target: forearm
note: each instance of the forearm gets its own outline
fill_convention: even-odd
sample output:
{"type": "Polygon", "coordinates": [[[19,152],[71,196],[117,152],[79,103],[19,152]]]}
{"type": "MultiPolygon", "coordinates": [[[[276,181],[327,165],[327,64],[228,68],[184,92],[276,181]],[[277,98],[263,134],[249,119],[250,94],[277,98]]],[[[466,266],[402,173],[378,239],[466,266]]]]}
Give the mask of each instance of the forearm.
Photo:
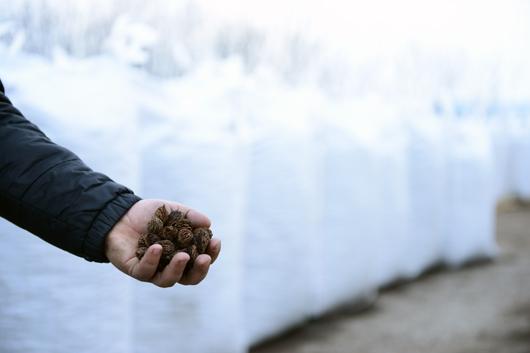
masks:
{"type": "Polygon", "coordinates": [[[139,198],[125,187],[114,182],[105,175],[92,171],[72,152],[53,143],[34,125],[25,119],[0,90],[0,216],[33,233],[50,243],[67,251],[93,261],[107,261],[104,252],[104,239],[112,227],[139,198]]]}

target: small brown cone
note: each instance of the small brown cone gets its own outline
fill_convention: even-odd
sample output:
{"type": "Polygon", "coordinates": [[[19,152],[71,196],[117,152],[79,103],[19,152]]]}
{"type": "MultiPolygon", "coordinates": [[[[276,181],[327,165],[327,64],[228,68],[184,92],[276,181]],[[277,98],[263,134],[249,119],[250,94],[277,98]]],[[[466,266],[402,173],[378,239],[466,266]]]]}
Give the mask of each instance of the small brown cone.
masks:
{"type": "Polygon", "coordinates": [[[166,222],[168,215],[165,205],[161,205],[155,212],[154,217],[158,218],[164,223],[166,222]]]}
{"type": "Polygon", "coordinates": [[[174,210],[169,213],[169,214],[166,221],[166,225],[173,226],[178,226],[178,224],[184,217],[183,213],[178,210],[174,210]]]}
{"type": "Polygon", "coordinates": [[[196,246],[199,253],[205,253],[209,244],[211,237],[211,232],[209,232],[209,229],[205,228],[196,228],[193,232],[194,238],[194,242],[196,246]]]}
{"type": "Polygon", "coordinates": [[[164,225],[163,221],[159,218],[157,217],[153,217],[149,222],[147,228],[148,233],[152,233],[154,234],[161,235],[164,225]]]}
{"type": "Polygon", "coordinates": [[[172,210],[168,213],[165,206],[161,206],[155,211],[153,216],[147,226],[148,232],[140,237],[138,241],[138,248],[135,255],[140,259],[143,257],[149,246],[156,243],[161,245],[163,249],[157,270],[162,271],[169,263],[174,255],[179,252],[186,252],[190,257],[185,269],[185,273],[189,271],[193,266],[194,262],[199,255],[206,252],[212,235],[211,229],[205,228],[194,228],[185,214],[178,210],[172,210]]]}
{"type": "Polygon", "coordinates": [[[185,229],[180,229],[178,233],[177,242],[178,246],[182,248],[186,248],[194,244],[194,237],[193,233],[190,229],[184,228],[185,229]]]}

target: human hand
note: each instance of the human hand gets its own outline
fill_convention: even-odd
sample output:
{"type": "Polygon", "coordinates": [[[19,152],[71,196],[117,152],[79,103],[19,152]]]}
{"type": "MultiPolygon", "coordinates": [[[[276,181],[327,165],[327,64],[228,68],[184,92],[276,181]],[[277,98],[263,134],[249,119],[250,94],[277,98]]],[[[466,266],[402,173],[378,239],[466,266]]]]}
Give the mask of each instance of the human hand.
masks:
{"type": "Polygon", "coordinates": [[[206,254],[202,254],[197,257],[191,270],[183,275],[186,264],[190,258],[187,253],[181,252],[176,254],[162,272],[157,272],[157,268],[163,248],[158,243],[150,246],[140,261],[136,256],[137,245],[139,237],[147,231],[147,224],[157,208],[164,204],[185,213],[194,227],[210,227],[211,223],[206,216],[181,204],[163,200],[147,200],[137,201],[112,229],[107,236],[105,246],[105,253],[110,262],[121,271],[132,277],[141,281],[150,282],[160,287],[170,287],[177,283],[184,285],[195,285],[202,281],[208,273],[209,267],[216,259],[220,251],[221,243],[219,239],[211,238],[206,254]]]}

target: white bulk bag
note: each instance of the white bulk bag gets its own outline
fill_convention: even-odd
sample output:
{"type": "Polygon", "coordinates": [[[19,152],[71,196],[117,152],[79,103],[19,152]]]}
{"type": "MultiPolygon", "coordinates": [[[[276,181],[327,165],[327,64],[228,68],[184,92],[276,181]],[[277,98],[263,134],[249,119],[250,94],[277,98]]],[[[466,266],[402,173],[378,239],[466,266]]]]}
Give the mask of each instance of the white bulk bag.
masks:
{"type": "Polygon", "coordinates": [[[368,295],[375,290],[374,279],[374,255],[377,251],[376,240],[380,228],[379,217],[381,209],[381,199],[377,197],[377,184],[373,182],[376,171],[371,146],[355,137],[351,131],[352,125],[346,128],[347,123],[341,124],[325,116],[319,128],[319,143],[322,155],[320,184],[323,197],[321,222],[317,234],[317,243],[320,249],[318,257],[319,262],[318,275],[318,300],[315,314],[320,314],[333,308],[368,295]]]}
{"type": "Polygon", "coordinates": [[[444,236],[443,229],[444,212],[446,211],[445,194],[445,140],[443,136],[442,122],[433,117],[426,117],[412,120],[407,126],[408,134],[407,154],[409,199],[410,204],[409,233],[411,237],[411,242],[408,247],[409,251],[405,255],[406,263],[405,276],[413,278],[430,266],[434,265],[441,260],[444,236]]]}
{"type": "MultiPolygon", "coordinates": [[[[131,280],[110,265],[91,263],[60,250],[2,220],[0,224],[0,266],[6,270],[0,272],[0,285],[2,289],[2,303],[0,307],[0,351],[32,353],[37,352],[61,353],[102,351],[119,353],[128,351],[130,342],[128,327],[131,307],[130,286],[131,280]]],[[[51,66],[47,63],[37,61],[29,65],[16,65],[11,68],[8,83],[10,97],[27,118],[39,125],[52,140],[74,151],[91,167],[134,189],[138,173],[134,142],[136,134],[134,107],[116,102],[130,100],[127,80],[116,72],[114,76],[103,75],[96,80],[93,76],[94,70],[112,70],[110,64],[74,67],[51,66]]]]}
{"type": "Polygon", "coordinates": [[[244,247],[244,297],[245,341],[250,345],[280,332],[308,318],[315,302],[315,271],[320,253],[315,255],[315,237],[322,203],[318,191],[317,167],[318,159],[317,146],[314,139],[311,111],[308,107],[314,102],[304,94],[294,94],[291,88],[272,83],[272,87],[264,84],[244,98],[245,113],[251,130],[249,177],[246,206],[247,217],[244,247]]]}
{"type": "Polygon", "coordinates": [[[218,352],[223,353],[236,353],[244,351],[240,305],[241,301],[242,242],[243,210],[247,167],[246,148],[233,125],[232,116],[227,111],[212,109],[216,99],[227,99],[217,90],[205,91],[206,83],[192,79],[169,84],[167,90],[161,88],[150,97],[142,114],[141,191],[143,197],[168,199],[188,205],[207,215],[211,219],[214,236],[221,238],[223,243],[220,257],[212,267],[208,276],[199,286],[191,287],[178,286],[167,291],[140,283],[134,283],[133,305],[135,310],[131,312],[131,340],[136,352],[169,352],[180,351],[194,353],[218,352]]]}
{"type": "Polygon", "coordinates": [[[475,258],[492,256],[495,252],[495,184],[492,155],[491,142],[486,128],[477,121],[453,121],[448,125],[447,136],[447,188],[446,196],[447,208],[445,224],[446,239],[445,244],[445,260],[452,265],[457,265],[475,258]]]}

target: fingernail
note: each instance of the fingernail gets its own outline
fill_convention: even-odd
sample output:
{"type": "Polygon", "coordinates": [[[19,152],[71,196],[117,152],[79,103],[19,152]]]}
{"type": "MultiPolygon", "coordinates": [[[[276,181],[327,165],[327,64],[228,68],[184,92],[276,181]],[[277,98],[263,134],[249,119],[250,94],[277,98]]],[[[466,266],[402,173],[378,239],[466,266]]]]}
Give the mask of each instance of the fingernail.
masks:
{"type": "Polygon", "coordinates": [[[153,254],[158,255],[160,254],[162,250],[160,246],[159,248],[158,246],[154,248],[153,249],[153,254]]]}

